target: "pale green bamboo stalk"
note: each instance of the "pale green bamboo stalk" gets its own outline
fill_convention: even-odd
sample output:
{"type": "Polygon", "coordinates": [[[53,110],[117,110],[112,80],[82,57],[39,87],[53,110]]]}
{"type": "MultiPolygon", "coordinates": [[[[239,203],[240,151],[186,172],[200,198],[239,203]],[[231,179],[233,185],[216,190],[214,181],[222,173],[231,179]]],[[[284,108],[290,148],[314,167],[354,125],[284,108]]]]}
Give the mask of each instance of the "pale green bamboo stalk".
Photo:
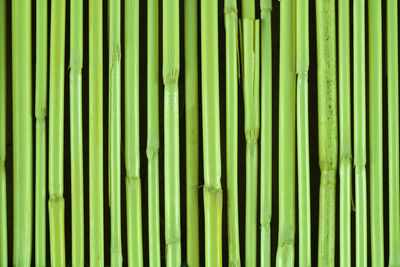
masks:
{"type": "Polygon", "coordinates": [[[227,180],[227,190],[228,238],[229,260],[229,266],[234,267],[238,267],[241,265],[240,258],[239,222],[238,199],[238,70],[238,28],[237,5],[236,0],[224,0],[225,31],[226,39],[225,45],[226,57],[226,129],[230,129],[226,133],[227,180]]]}
{"type": "Polygon", "coordinates": [[[35,171],[36,180],[35,181],[35,266],[46,266],[46,159],[46,128],[47,106],[47,40],[47,0],[36,1],[36,68],[35,91],[35,107],[36,129],[36,138],[35,161],[36,166],[35,171]]]}
{"type": "Polygon", "coordinates": [[[295,101],[296,79],[296,29],[295,25],[296,21],[296,6],[294,0],[281,0],[280,5],[280,52],[279,91],[279,224],[278,247],[276,258],[276,266],[294,266],[295,250],[294,252],[295,232],[295,140],[295,101]]]}
{"type": "Polygon", "coordinates": [[[205,267],[218,267],[222,266],[222,204],[223,198],[221,184],[221,159],[220,136],[219,92],[218,43],[218,5],[217,1],[209,0],[201,0],[201,65],[202,93],[202,123],[203,135],[204,185],[203,189],[204,205],[205,235],[205,267]]]}
{"type": "Polygon", "coordinates": [[[140,153],[139,124],[139,1],[131,0],[125,0],[125,54],[124,52],[125,59],[125,74],[125,158],[126,176],[125,180],[126,184],[127,228],[128,252],[128,266],[132,266],[139,267],[143,266],[142,227],[141,187],[140,170],[140,153]]]}
{"type": "Polygon", "coordinates": [[[350,3],[348,0],[338,0],[338,38],[339,64],[338,68],[339,76],[339,105],[340,161],[340,234],[339,238],[340,254],[340,266],[343,267],[351,266],[351,214],[352,192],[352,172],[351,115],[351,96],[350,73],[350,11],[349,13],[350,3]]]}
{"type": "Polygon", "coordinates": [[[83,150],[82,127],[82,76],[83,54],[83,3],[79,0],[70,0],[70,61],[69,65],[70,93],[70,123],[71,169],[71,198],[72,254],[72,266],[84,266],[84,241],[82,238],[84,235],[84,209],[83,176],[83,150]]]}
{"type": "Polygon", "coordinates": [[[370,210],[371,256],[371,266],[384,266],[384,243],[383,220],[383,152],[382,99],[382,21],[381,0],[368,0],[369,60],[369,148],[370,170],[370,210]]]}
{"type": "Polygon", "coordinates": [[[5,160],[6,160],[6,1],[1,0],[0,3],[0,266],[8,266],[7,227],[7,200],[5,160]]]}
{"type": "Polygon", "coordinates": [[[199,173],[199,135],[198,94],[198,51],[197,44],[198,40],[197,36],[198,32],[197,19],[197,0],[186,0],[184,3],[184,25],[185,59],[185,107],[186,139],[186,223],[187,227],[186,231],[187,243],[187,266],[196,267],[200,265],[199,258],[199,219],[198,196],[199,187],[198,183],[199,173]]]}
{"type": "Polygon", "coordinates": [[[164,184],[165,198],[164,202],[165,208],[165,219],[166,267],[181,266],[181,237],[180,214],[180,187],[179,164],[179,93],[178,82],[180,65],[179,64],[179,0],[163,0],[163,29],[162,33],[163,47],[163,70],[164,92],[164,144],[165,154],[164,163],[165,173],[164,184]]]}
{"type": "Polygon", "coordinates": [[[159,100],[159,0],[149,0],[147,3],[147,33],[148,39],[147,43],[148,47],[147,62],[147,112],[148,116],[147,133],[147,147],[146,152],[148,160],[148,199],[149,233],[149,266],[161,267],[160,240],[160,220],[159,187],[159,100]]]}
{"type": "Polygon", "coordinates": [[[103,44],[102,26],[103,20],[103,10],[102,1],[98,0],[89,0],[89,221],[90,227],[89,231],[90,243],[90,266],[104,266],[104,241],[103,208],[103,44]]]}
{"type": "Polygon", "coordinates": [[[109,36],[109,124],[109,160],[109,202],[111,217],[111,239],[110,249],[111,267],[122,266],[123,259],[122,254],[121,227],[121,24],[121,1],[117,0],[109,0],[108,24],[109,36]]]}
{"type": "Polygon", "coordinates": [[[260,257],[260,265],[268,267],[271,266],[271,231],[272,203],[272,39],[271,20],[272,4],[272,0],[260,0],[261,18],[261,131],[260,136],[261,146],[260,181],[260,230],[261,234],[260,257]]]}
{"type": "Polygon", "coordinates": [[[320,183],[318,249],[318,266],[335,266],[335,202],[336,180],[338,148],[337,117],[336,74],[336,49],[335,16],[335,0],[316,0],[317,36],[318,90],[318,113],[319,147],[319,163],[321,174],[320,183]]]}
{"type": "Polygon", "coordinates": [[[49,95],[49,197],[49,219],[50,241],[50,252],[51,266],[65,266],[66,262],[65,255],[64,212],[64,199],[63,195],[64,189],[64,145],[64,86],[65,40],[65,27],[66,5],[65,0],[52,2],[51,9],[50,70],[49,95]]]}
{"type": "Polygon", "coordinates": [[[13,266],[31,266],[32,244],[32,208],[33,204],[32,189],[33,168],[32,125],[32,59],[31,46],[32,42],[31,37],[31,0],[14,0],[11,2],[12,16],[12,99],[13,145],[13,266]]]}
{"type": "Polygon", "coordinates": [[[388,92],[388,136],[389,178],[389,267],[400,267],[400,204],[399,157],[399,86],[398,53],[398,2],[395,0],[387,0],[387,58],[388,92]]]}
{"type": "Polygon", "coordinates": [[[365,97],[366,91],[365,64],[365,2],[362,0],[353,0],[353,22],[354,28],[353,33],[354,39],[353,43],[354,67],[354,99],[354,155],[355,177],[356,230],[356,266],[368,266],[367,233],[367,208],[366,179],[366,128],[366,105],[365,97]]]}
{"type": "Polygon", "coordinates": [[[296,3],[296,53],[297,93],[297,148],[298,170],[298,202],[299,224],[299,266],[307,267],[311,267],[311,222],[310,197],[309,142],[308,103],[308,80],[309,58],[309,27],[308,16],[309,12],[308,7],[309,5],[308,0],[298,0],[296,3]]]}

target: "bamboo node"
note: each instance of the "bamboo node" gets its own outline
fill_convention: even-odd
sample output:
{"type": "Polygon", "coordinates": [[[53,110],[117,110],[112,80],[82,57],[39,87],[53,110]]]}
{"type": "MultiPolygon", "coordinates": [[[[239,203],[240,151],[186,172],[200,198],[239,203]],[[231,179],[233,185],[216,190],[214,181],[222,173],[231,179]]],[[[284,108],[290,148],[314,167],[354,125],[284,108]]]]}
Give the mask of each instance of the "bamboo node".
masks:
{"type": "Polygon", "coordinates": [[[179,74],[179,67],[175,67],[177,68],[172,68],[168,70],[163,71],[163,78],[164,84],[165,86],[172,85],[176,85],[178,84],[179,74]]]}
{"type": "Polygon", "coordinates": [[[126,183],[130,184],[134,184],[139,185],[141,184],[141,181],[140,176],[127,176],[125,177],[126,183]]]}

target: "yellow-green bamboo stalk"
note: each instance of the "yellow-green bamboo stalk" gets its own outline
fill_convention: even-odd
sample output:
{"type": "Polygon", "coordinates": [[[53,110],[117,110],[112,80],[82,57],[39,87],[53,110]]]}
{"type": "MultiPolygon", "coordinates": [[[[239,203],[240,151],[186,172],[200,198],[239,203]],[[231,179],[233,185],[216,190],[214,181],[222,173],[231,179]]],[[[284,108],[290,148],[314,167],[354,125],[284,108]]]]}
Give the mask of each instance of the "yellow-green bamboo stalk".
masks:
{"type": "Polygon", "coordinates": [[[31,0],[14,0],[11,2],[12,18],[12,99],[13,145],[13,266],[31,266],[32,242],[32,208],[33,204],[32,191],[33,166],[32,129],[33,124],[32,109],[32,59],[31,46],[32,42],[31,37],[31,0]]]}
{"type": "Polygon", "coordinates": [[[295,101],[296,79],[296,29],[295,25],[296,21],[296,8],[294,0],[281,0],[280,5],[280,44],[279,105],[279,205],[279,224],[278,247],[276,258],[276,266],[294,266],[294,261],[295,253],[294,249],[295,235],[295,101]]]}
{"type": "Polygon", "coordinates": [[[218,5],[217,1],[211,0],[201,0],[201,62],[202,70],[201,74],[202,82],[202,107],[203,129],[204,172],[204,185],[203,190],[204,204],[205,236],[205,267],[218,267],[222,266],[222,207],[223,195],[220,181],[221,177],[220,123],[219,106],[219,84],[218,39],[218,5]]]}
{"type": "Polygon", "coordinates": [[[104,266],[104,241],[103,208],[103,58],[103,34],[102,36],[103,10],[102,1],[98,0],[89,0],[89,213],[90,235],[90,266],[104,266]]]}
{"type": "Polygon", "coordinates": [[[130,75],[125,75],[125,141],[126,189],[127,222],[128,260],[128,266],[132,266],[139,267],[143,266],[142,229],[141,187],[140,172],[140,158],[139,119],[139,1],[133,0],[125,0],[125,54],[125,73],[130,75]]]}
{"type": "Polygon", "coordinates": [[[109,126],[109,184],[109,203],[111,215],[111,243],[110,247],[111,261],[111,266],[114,267],[122,266],[122,261],[121,220],[121,39],[121,1],[117,0],[109,0],[108,24],[109,38],[109,126]]]}
{"type": "Polygon", "coordinates": [[[230,129],[226,133],[227,179],[227,200],[228,230],[229,267],[237,267],[241,266],[240,257],[239,226],[238,195],[238,70],[238,25],[237,4],[236,0],[224,0],[225,27],[226,37],[225,45],[226,57],[226,129],[230,129]]]}
{"type": "Polygon", "coordinates": [[[160,242],[160,231],[159,176],[159,6],[159,0],[149,0],[147,10],[148,14],[147,19],[148,49],[147,60],[147,110],[148,117],[147,132],[147,147],[146,152],[148,160],[148,194],[149,238],[149,266],[161,267],[160,242]]]}
{"type": "Polygon", "coordinates": [[[70,63],[69,67],[70,91],[70,118],[71,174],[71,197],[72,255],[72,266],[84,266],[84,239],[81,238],[84,236],[84,205],[83,182],[83,148],[82,125],[82,76],[83,54],[83,3],[79,0],[70,0],[70,63]]]}
{"type": "Polygon", "coordinates": [[[272,212],[272,39],[271,22],[272,0],[260,0],[261,18],[261,103],[261,131],[260,135],[261,147],[260,186],[260,230],[261,234],[260,257],[260,265],[269,267],[271,264],[271,225],[270,227],[272,212]]]}

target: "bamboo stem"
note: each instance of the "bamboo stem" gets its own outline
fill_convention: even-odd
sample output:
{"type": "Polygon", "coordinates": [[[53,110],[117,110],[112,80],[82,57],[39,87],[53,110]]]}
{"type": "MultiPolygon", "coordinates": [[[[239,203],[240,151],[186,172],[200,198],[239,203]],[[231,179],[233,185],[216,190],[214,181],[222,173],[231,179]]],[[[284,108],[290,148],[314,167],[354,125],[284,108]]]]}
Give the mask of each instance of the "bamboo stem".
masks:
{"type": "Polygon", "coordinates": [[[321,172],[320,189],[319,226],[318,255],[318,266],[335,266],[335,198],[336,182],[338,138],[337,129],[336,68],[335,0],[316,0],[317,32],[317,51],[318,73],[318,114],[319,136],[319,163],[321,172]]]}
{"type": "Polygon", "coordinates": [[[238,207],[238,120],[238,46],[238,28],[237,5],[236,0],[225,0],[224,14],[225,20],[226,42],[225,41],[226,61],[226,129],[228,129],[226,136],[227,175],[227,196],[228,232],[229,266],[233,267],[237,267],[241,265],[240,260],[240,251],[238,207]]]}
{"type": "Polygon", "coordinates": [[[102,61],[103,50],[102,21],[103,23],[102,12],[103,12],[102,1],[96,0],[89,0],[89,212],[90,234],[90,264],[94,266],[104,266],[104,236],[103,213],[103,59],[102,61]]]}
{"type": "Polygon", "coordinates": [[[383,154],[382,97],[382,23],[381,0],[372,0],[368,2],[369,48],[369,145],[370,151],[369,155],[370,163],[370,208],[371,254],[371,262],[372,266],[384,266],[384,243],[383,220],[383,154]]]}
{"type": "Polygon", "coordinates": [[[280,5],[280,67],[279,84],[280,88],[279,93],[279,186],[279,224],[278,247],[276,258],[276,266],[294,266],[294,261],[295,253],[294,249],[295,233],[295,108],[296,72],[295,40],[296,34],[296,13],[295,2],[292,0],[281,0],[280,5]]]}
{"type": "Polygon", "coordinates": [[[218,267],[222,266],[222,202],[223,198],[221,185],[220,181],[221,177],[220,122],[219,107],[218,42],[218,8],[218,2],[211,0],[201,0],[201,63],[202,69],[201,73],[202,83],[202,101],[203,135],[204,167],[204,185],[203,189],[204,203],[205,237],[205,267],[218,267]]]}
{"type": "Polygon", "coordinates": [[[32,189],[33,168],[32,125],[32,72],[31,33],[31,0],[15,0],[11,1],[12,9],[12,82],[13,90],[12,88],[13,144],[13,266],[31,266],[32,244],[32,208],[33,204],[32,189]]]}
{"type": "Polygon", "coordinates": [[[261,134],[260,132],[261,145],[260,184],[260,213],[261,241],[260,252],[261,250],[260,263],[261,266],[271,266],[271,231],[272,203],[272,39],[271,24],[272,0],[260,0],[261,18],[261,134]]]}
{"type": "Polygon", "coordinates": [[[197,19],[197,1],[189,0],[184,1],[184,14],[185,60],[185,106],[186,140],[186,213],[187,231],[186,235],[187,239],[187,265],[195,267],[200,266],[199,257],[199,221],[198,192],[199,188],[198,184],[199,168],[199,131],[198,126],[199,122],[198,109],[198,60],[197,56],[198,52],[197,43],[198,41],[197,36],[198,32],[197,19]]]}
{"type": "Polygon", "coordinates": [[[399,156],[399,87],[398,54],[398,2],[395,0],[387,0],[387,43],[388,99],[388,120],[389,174],[389,267],[396,267],[400,266],[400,230],[399,226],[400,220],[400,205],[399,156]]]}
{"type": "Polygon", "coordinates": [[[147,62],[148,60],[147,71],[147,112],[148,116],[147,135],[147,147],[146,152],[148,160],[148,203],[149,225],[149,266],[161,267],[160,242],[160,224],[159,191],[159,104],[159,19],[159,0],[149,0],[147,10],[148,14],[147,19],[148,47],[147,62]]]}

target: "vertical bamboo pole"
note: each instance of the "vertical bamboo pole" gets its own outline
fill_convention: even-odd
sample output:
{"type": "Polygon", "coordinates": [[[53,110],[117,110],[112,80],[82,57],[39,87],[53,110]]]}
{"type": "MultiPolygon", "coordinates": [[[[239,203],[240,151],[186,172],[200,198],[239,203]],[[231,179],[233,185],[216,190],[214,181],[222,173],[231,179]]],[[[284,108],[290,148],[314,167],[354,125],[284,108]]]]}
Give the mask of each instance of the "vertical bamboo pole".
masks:
{"type": "Polygon", "coordinates": [[[220,181],[221,177],[220,125],[219,104],[219,73],[218,50],[218,5],[217,1],[209,0],[201,0],[201,62],[202,70],[201,74],[202,82],[202,106],[203,130],[204,172],[204,182],[203,193],[204,197],[205,243],[205,267],[218,267],[222,266],[222,190],[220,181]]]}
{"type": "Polygon", "coordinates": [[[355,177],[355,187],[356,219],[356,266],[367,266],[367,208],[366,185],[366,171],[365,167],[366,163],[366,112],[365,93],[366,89],[365,72],[365,2],[362,0],[353,0],[353,11],[354,39],[353,43],[354,55],[354,106],[354,155],[355,177]]]}
{"type": "Polygon", "coordinates": [[[160,242],[160,230],[159,185],[159,98],[159,0],[149,0],[147,11],[147,33],[148,39],[147,43],[148,47],[147,62],[147,112],[148,116],[147,133],[147,147],[146,152],[148,160],[148,199],[149,233],[149,266],[161,267],[160,242]]]}
{"type": "Polygon", "coordinates": [[[350,73],[350,2],[347,0],[338,0],[338,37],[339,65],[338,69],[339,73],[339,123],[340,163],[340,237],[340,267],[351,266],[351,213],[352,191],[352,163],[351,118],[351,96],[350,73]]]}
{"type": "Polygon", "coordinates": [[[271,225],[270,227],[272,212],[272,41],[271,22],[272,0],[260,0],[261,18],[261,131],[260,135],[261,147],[260,186],[260,224],[261,230],[260,265],[269,267],[271,264],[271,225]]]}
{"type": "Polygon", "coordinates": [[[140,158],[139,119],[139,0],[125,0],[125,73],[129,74],[125,76],[125,141],[126,189],[127,222],[128,256],[128,266],[137,266],[139,267],[143,265],[142,230],[141,186],[140,173],[140,158]]]}
{"type": "Polygon", "coordinates": [[[36,138],[35,161],[36,166],[35,171],[35,257],[35,266],[46,266],[46,175],[46,128],[47,106],[47,40],[47,0],[41,0],[36,2],[36,68],[35,91],[35,106],[36,128],[36,138]]]}
{"type": "Polygon", "coordinates": [[[369,51],[369,148],[370,170],[370,195],[371,199],[370,204],[371,250],[371,262],[372,266],[384,266],[384,243],[383,220],[383,151],[382,100],[382,23],[381,0],[368,0],[369,51]]]}
{"type": "Polygon", "coordinates": [[[309,58],[309,38],[308,7],[309,5],[308,0],[299,0],[296,4],[296,53],[297,93],[297,148],[298,170],[298,202],[299,224],[299,266],[311,266],[311,238],[310,191],[309,151],[308,102],[308,80],[309,58]]]}
{"type": "Polygon", "coordinates": [[[0,266],[7,266],[8,264],[7,232],[7,200],[5,160],[6,160],[6,1],[0,1],[0,266]]]}
{"type": "Polygon", "coordinates": [[[32,73],[31,34],[31,0],[14,0],[11,2],[12,8],[12,80],[13,137],[13,266],[31,266],[32,242],[32,208],[33,204],[32,191],[33,164],[32,131],[32,73]]]}
{"type": "Polygon", "coordinates": [[[320,187],[319,228],[318,253],[318,266],[335,266],[335,199],[336,181],[338,140],[337,125],[337,107],[336,84],[336,55],[335,10],[335,0],[316,0],[317,34],[318,90],[318,114],[319,136],[319,162],[321,173],[320,187]]]}
{"type": "Polygon", "coordinates": [[[295,25],[296,21],[296,11],[295,0],[281,0],[280,5],[280,65],[279,84],[280,88],[279,93],[279,189],[279,224],[278,247],[276,258],[276,266],[294,266],[294,261],[295,253],[294,249],[295,235],[295,112],[296,68],[296,29],[295,25]]]}
{"type": "Polygon", "coordinates": [[[109,32],[109,119],[110,117],[109,126],[109,188],[110,192],[109,197],[109,203],[111,214],[111,244],[110,248],[111,260],[111,266],[122,266],[123,259],[122,254],[121,227],[121,24],[121,1],[117,0],[109,0],[109,10],[108,14],[109,32]]]}
{"type": "Polygon", "coordinates": [[[82,127],[82,76],[83,54],[83,3],[79,0],[70,0],[70,64],[69,68],[70,90],[70,134],[71,156],[71,195],[72,249],[72,266],[84,266],[84,241],[81,236],[84,236],[84,211],[83,178],[83,150],[82,127]]]}
{"type": "Polygon", "coordinates": [[[103,10],[102,1],[96,0],[89,0],[89,212],[90,234],[90,264],[93,266],[104,266],[104,236],[103,213],[103,59],[103,46],[102,25],[103,21],[102,14],[103,10]]]}
{"type": "Polygon", "coordinates": [[[239,226],[238,209],[238,121],[238,47],[238,25],[237,4],[236,0],[224,0],[225,27],[226,37],[225,47],[226,55],[226,129],[230,129],[226,133],[227,178],[227,196],[228,232],[229,266],[236,267],[241,266],[240,259],[239,226]]]}
{"type": "Polygon", "coordinates": [[[393,267],[400,266],[400,204],[399,157],[399,88],[398,51],[398,2],[395,0],[387,0],[387,43],[388,99],[388,125],[389,181],[389,267],[393,267]]]}

